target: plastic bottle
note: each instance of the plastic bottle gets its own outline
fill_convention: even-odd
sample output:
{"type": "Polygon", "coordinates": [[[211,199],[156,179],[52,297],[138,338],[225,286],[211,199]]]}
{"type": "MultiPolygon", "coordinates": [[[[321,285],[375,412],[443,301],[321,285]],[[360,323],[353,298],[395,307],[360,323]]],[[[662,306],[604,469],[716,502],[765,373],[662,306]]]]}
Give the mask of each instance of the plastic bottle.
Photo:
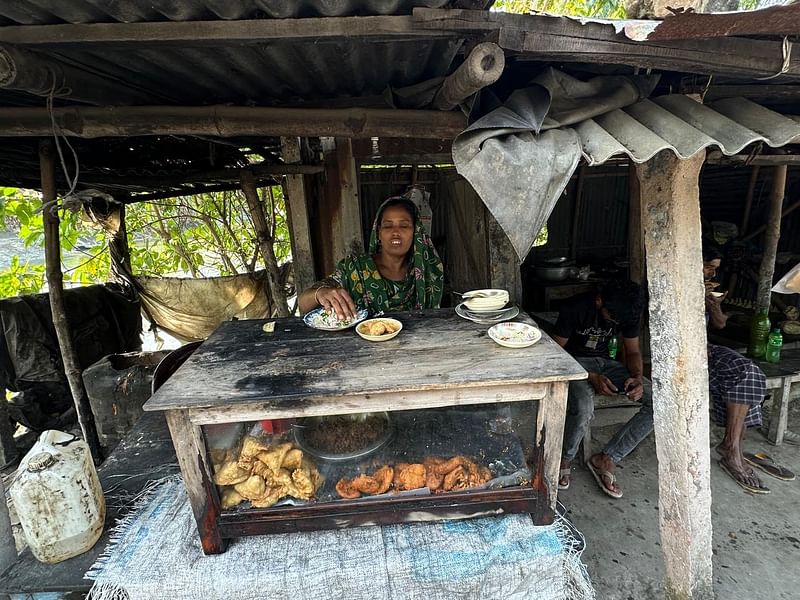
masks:
{"type": "Polygon", "coordinates": [[[610,339],[608,345],[608,354],[611,359],[615,359],[618,352],[618,341],[617,336],[613,335],[610,339]]]}
{"type": "Polygon", "coordinates": [[[779,328],[774,328],[769,335],[765,355],[766,361],[772,363],[778,363],[780,359],[780,355],[783,341],[781,332],[779,328]]]}
{"type": "Polygon", "coordinates": [[[767,338],[769,334],[771,325],[769,318],[767,309],[761,309],[755,314],[751,323],[750,339],[750,343],[748,348],[748,352],[751,357],[757,359],[764,359],[766,350],[767,338]]]}
{"type": "Polygon", "coordinates": [[[40,561],[53,565],[91,549],[102,533],[105,517],[105,500],[88,446],[82,439],[59,431],[49,430],[44,432],[19,465],[16,478],[10,488],[10,494],[28,544],[33,555],[40,561]]]}

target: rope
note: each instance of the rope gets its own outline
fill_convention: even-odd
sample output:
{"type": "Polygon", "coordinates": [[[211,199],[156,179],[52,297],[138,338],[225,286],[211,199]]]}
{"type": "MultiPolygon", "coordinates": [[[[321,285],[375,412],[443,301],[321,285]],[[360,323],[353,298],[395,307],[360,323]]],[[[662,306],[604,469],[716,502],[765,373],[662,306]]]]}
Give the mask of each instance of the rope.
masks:
{"type": "Polygon", "coordinates": [[[776,73],[770,76],[758,78],[755,79],[759,80],[767,80],[775,78],[788,72],[790,67],[793,44],[788,38],[788,36],[784,36],[782,47],[783,62],[780,70],[776,73]]]}

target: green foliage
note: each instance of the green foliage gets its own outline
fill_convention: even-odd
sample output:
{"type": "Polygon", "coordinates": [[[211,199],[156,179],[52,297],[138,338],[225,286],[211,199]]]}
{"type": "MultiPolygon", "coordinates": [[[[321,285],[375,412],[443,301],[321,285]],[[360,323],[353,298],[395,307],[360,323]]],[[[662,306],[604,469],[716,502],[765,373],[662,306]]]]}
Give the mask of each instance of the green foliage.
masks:
{"type": "Polygon", "coordinates": [[[493,10],[512,13],[523,14],[539,13],[558,14],[585,17],[616,19],[625,19],[625,13],[624,4],[622,0],[497,0],[493,6],[493,10]]]}
{"type": "MultiPolygon", "coordinates": [[[[176,275],[206,276],[235,274],[254,271],[263,268],[254,228],[246,202],[241,192],[233,191],[184,197],[161,201],[136,203],[126,207],[126,224],[131,252],[131,263],[134,274],[153,276],[176,275]]],[[[104,231],[85,214],[61,211],[60,232],[62,256],[67,256],[62,265],[65,283],[83,285],[107,281],[110,267],[108,245],[104,231]]],[[[43,246],[44,237],[40,198],[37,193],[11,188],[0,188],[0,222],[15,230],[26,247],[43,246]]],[[[261,189],[264,208],[274,242],[274,250],[279,264],[291,259],[291,247],[281,186],[261,189]]],[[[19,262],[19,257],[14,257],[10,269],[0,273],[0,298],[39,292],[44,284],[45,266],[19,262]]]]}

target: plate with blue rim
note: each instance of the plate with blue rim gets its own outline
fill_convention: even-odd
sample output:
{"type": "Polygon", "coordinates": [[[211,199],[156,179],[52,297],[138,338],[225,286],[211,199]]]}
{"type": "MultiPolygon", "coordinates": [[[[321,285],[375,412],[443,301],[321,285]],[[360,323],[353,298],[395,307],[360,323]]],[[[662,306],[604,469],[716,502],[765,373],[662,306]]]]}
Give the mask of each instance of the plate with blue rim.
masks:
{"type": "Polygon", "coordinates": [[[368,311],[365,309],[358,309],[355,319],[339,319],[335,312],[327,310],[322,306],[307,313],[303,318],[304,323],[310,327],[317,329],[328,331],[338,331],[350,328],[356,325],[368,317],[368,311]]]}

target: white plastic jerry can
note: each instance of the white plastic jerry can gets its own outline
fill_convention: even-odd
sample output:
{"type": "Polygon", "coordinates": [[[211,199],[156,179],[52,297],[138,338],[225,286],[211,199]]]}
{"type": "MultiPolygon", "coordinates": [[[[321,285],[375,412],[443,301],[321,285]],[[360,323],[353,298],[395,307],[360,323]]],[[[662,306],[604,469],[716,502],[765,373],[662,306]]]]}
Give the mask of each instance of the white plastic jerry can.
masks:
{"type": "Polygon", "coordinates": [[[102,533],[105,517],[105,500],[88,446],[82,439],[59,431],[49,430],[42,433],[38,441],[22,460],[10,489],[10,494],[28,544],[34,556],[40,561],[51,564],[57,563],[80,554],[92,548],[102,533]]]}

